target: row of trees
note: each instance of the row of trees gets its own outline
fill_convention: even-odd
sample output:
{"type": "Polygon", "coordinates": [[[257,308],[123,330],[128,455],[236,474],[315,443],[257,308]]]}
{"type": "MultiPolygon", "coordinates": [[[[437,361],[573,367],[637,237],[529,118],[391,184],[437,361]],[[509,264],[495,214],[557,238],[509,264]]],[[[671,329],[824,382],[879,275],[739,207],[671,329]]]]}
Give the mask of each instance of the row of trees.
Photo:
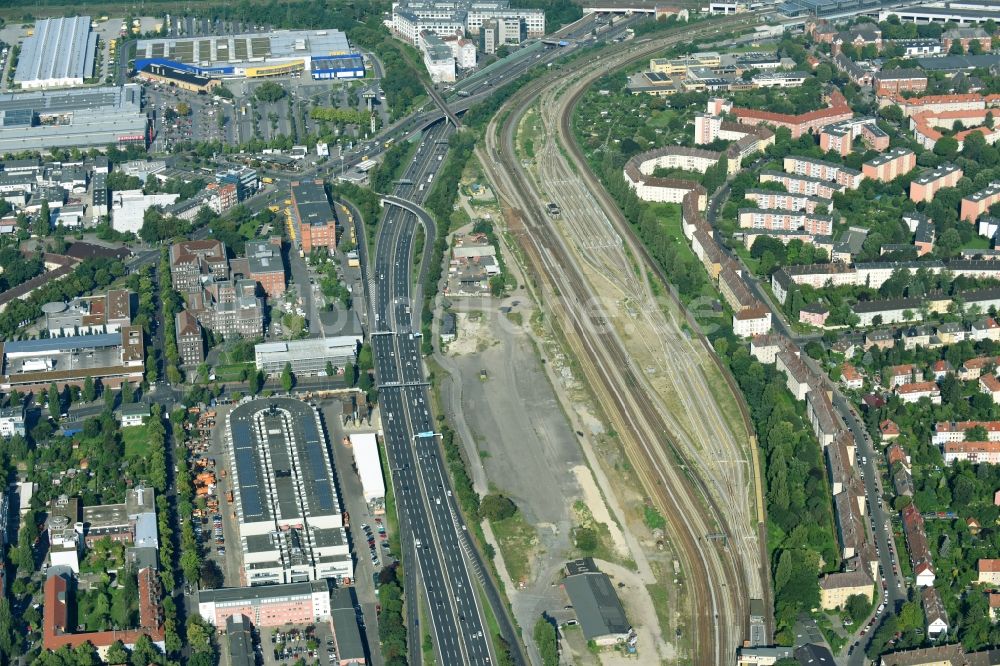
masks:
{"type": "MultiPolygon", "coordinates": [[[[425,207],[436,219],[436,236],[433,240],[434,246],[433,257],[443,257],[447,251],[447,240],[450,229],[451,215],[458,197],[458,185],[466,165],[472,156],[477,137],[472,131],[461,131],[451,136],[448,156],[439,172],[434,185],[425,202],[425,207]]],[[[425,355],[433,351],[433,343],[430,328],[433,317],[433,302],[437,295],[443,268],[442,261],[432,261],[426,272],[425,282],[423,286],[423,302],[421,306],[422,348],[425,355]]]]}
{"type": "Polygon", "coordinates": [[[310,111],[310,117],[316,120],[334,123],[341,125],[356,125],[364,127],[368,125],[370,118],[369,112],[365,110],[345,109],[337,107],[313,107],[310,111]]]}
{"type": "Polygon", "coordinates": [[[183,307],[180,297],[172,287],[170,279],[169,251],[165,246],[161,251],[161,257],[158,276],[161,305],[161,315],[164,342],[163,357],[166,379],[172,384],[178,384],[184,379],[180,368],[181,364],[181,359],[176,340],[176,327],[175,316],[183,307]]]}
{"type": "Polygon", "coordinates": [[[792,644],[794,622],[799,614],[819,605],[818,571],[835,570],[839,561],[839,554],[833,534],[833,523],[830,499],[831,495],[820,447],[802,413],[802,408],[789,394],[782,376],[772,367],[762,365],[751,357],[744,346],[734,347],[728,339],[722,338],[714,343],[720,357],[727,361],[747,403],[762,452],[775,597],[776,641],[782,644],[792,644]]]}

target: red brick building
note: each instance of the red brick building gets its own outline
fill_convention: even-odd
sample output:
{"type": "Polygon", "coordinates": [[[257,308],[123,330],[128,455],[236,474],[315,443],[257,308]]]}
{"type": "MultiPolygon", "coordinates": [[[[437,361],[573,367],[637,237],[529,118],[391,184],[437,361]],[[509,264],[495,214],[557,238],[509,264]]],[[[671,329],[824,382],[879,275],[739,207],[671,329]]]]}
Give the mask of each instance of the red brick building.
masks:
{"type": "Polygon", "coordinates": [[[906,91],[921,92],[927,89],[928,79],[922,71],[915,69],[897,69],[893,70],[884,70],[874,75],[873,83],[876,95],[887,95],[906,91]]]}
{"type": "Polygon", "coordinates": [[[44,587],[43,628],[42,642],[44,649],[54,651],[64,646],[74,648],[88,642],[98,649],[106,648],[116,641],[120,641],[128,648],[132,648],[140,636],[146,635],[162,649],[164,645],[165,634],[162,608],[160,604],[160,590],[155,571],[148,567],[138,571],[139,609],[139,627],[134,629],[78,633],[73,632],[74,627],[69,626],[71,595],[71,581],[61,575],[54,575],[46,581],[44,587]]]}
{"type": "Polygon", "coordinates": [[[322,180],[313,181],[292,181],[291,186],[291,203],[290,211],[293,236],[303,251],[307,253],[318,247],[335,248],[338,237],[338,223],[335,213],[328,200],[322,180]]]}

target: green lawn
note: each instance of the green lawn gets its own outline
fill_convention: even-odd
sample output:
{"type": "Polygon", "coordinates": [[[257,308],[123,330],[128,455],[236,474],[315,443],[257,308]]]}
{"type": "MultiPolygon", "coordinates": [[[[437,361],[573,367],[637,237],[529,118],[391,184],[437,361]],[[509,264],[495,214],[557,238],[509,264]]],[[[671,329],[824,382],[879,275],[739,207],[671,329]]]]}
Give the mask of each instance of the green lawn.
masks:
{"type": "Polygon", "coordinates": [[[145,458],[148,454],[148,446],[149,444],[146,424],[142,426],[135,426],[121,429],[122,437],[125,449],[125,457],[128,459],[134,459],[145,458]]]}
{"type": "Polygon", "coordinates": [[[528,579],[531,570],[530,559],[536,539],[535,529],[525,521],[522,513],[518,511],[515,515],[504,520],[491,522],[491,526],[499,544],[508,573],[515,584],[528,579]]]}
{"type": "Polygon", "coordinates": [[[962,249],[981,249],[983,250],[990,249],[990,240],[986,237],[977,234],[973,236],[969,242],[963,244],[962,249]]]}
{"type": "Polygon", "coordinates": [[[242,381],[242,376],[244,371],[251,372],[256,369],[254,362],[248,362],[246,363],[240,363],[221,365],[216,366],[213,370],[216,376],[216,381],[229,382],[242,381]]]}
{"type": "Polygon", "coordinates": [[[659,112],[654,111],[652,116],[646,122],[647,126],[654,128],[666,128],[673,119],[677,117],[677,112],[670,110],[664,110],[659,112]]]}

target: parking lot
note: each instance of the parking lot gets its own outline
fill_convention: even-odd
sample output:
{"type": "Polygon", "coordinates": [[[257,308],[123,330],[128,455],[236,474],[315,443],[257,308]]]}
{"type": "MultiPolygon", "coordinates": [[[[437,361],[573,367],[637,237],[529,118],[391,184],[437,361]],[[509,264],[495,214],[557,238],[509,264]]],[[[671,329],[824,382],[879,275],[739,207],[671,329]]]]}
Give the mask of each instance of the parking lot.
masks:
{"type": "Polygon", "coordinates": [[[297,659],[304,659],[308,663],[337,664],[332,628],[329,623],[318,623],[314,625],[288,625],[278,628],[260,628],[261,649],[264,666],[294,663],[297,659]]]}
{"type": "MultiPolygon", "coordinates": [[[[233,94],[233,100],[210,94],[198,94],[160,83],[142,82],[148,111],[155,112],[153,152],[169,152],[177,142],[218,142],[230,145],[240,145],[255,139],[271,142],[283,137],[296,144],[305,143],[308,136],[333,136],[344,143],[356,144],[370,133],[369,125],[347,127],[342,133],[337,127],[311,118],[312,108],[332,108],[366,110],[368,103],[363,94],[378,83],[374,80],[317,82],[308,77],[300,78],[267,79],[282,86],[286,93],[284,97],[274,102],[261,101],[255,97],[255,90],[266,82],[261,80],[228,80],[223,83],[233,94]],[[190,114],[174,117],[179,104],[189,106],[190,114]]],[[[376,96],[373,108],[385,125],[389,118],[388,110],[376,96]]]]}

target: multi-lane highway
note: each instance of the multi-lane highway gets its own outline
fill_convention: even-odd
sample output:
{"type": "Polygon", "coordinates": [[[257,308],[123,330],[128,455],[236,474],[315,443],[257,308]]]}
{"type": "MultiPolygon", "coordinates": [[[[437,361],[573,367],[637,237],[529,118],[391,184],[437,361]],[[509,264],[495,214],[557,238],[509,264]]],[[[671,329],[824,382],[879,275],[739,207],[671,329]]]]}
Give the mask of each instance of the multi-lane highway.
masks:
{"type": "MultiPolygon", "coordinates": [[[[478,569],[470,551],[467,534],[441,457],[433,426],[420,351],[419,327],[414,325],[419,302],[411,293],[413,236],[419,219],[412,212],[396,205],[387,205],[376,245],[374,272],[375,292],[372,341],[386,447],[388,453],[404,544],[404,566],[415,560],[416,568],[410,566],[408,582],[418,578],[426,598],[434,645],[442,664],[495,664],[492,643],[475,587],[478,569]]],[[[429,128],[394,193],[401,199],[418,203],[426,197],[448,148],[447,140],[453,129],[442,122],[429,128]]],[[[432,221],[425,216],[420,222],[426,227],[425,251],[433,242],[435,231],[432,221]]],[[[412,614],[410,646],[421,644],[412,614]]],[[[409,608],[415,608],[417,594],[411,589],[408,595],[409,608]]]]}

